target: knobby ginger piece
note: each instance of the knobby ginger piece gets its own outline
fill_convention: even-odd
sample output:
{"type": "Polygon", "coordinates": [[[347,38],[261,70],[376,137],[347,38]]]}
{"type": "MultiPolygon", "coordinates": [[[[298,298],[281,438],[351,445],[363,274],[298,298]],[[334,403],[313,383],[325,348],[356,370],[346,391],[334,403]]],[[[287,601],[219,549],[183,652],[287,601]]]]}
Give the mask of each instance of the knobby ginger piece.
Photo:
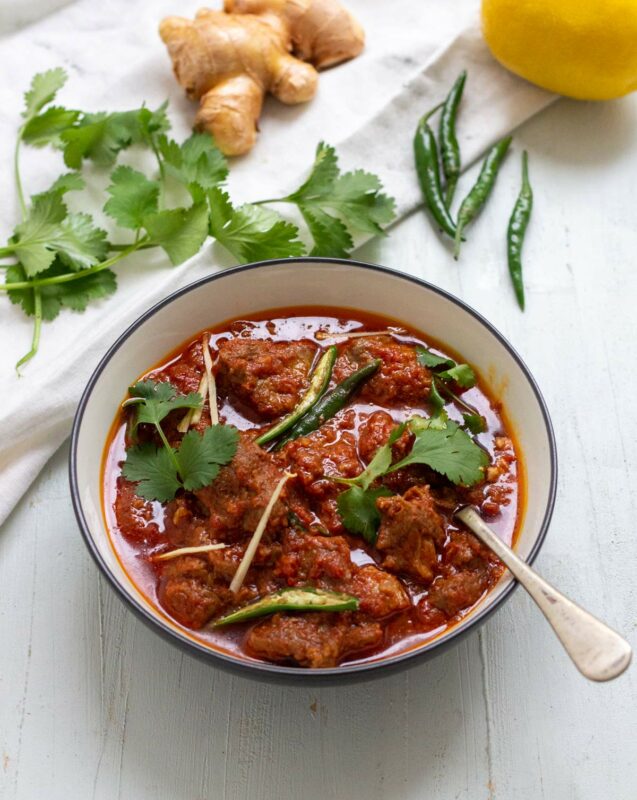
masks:
{"type": "Polygon", "coordinates": [[[161,22],[159,31],[171,57],[176,78],[191,99],[200,100],[194,127],[210,132],[225,155],[239,155],[248,152],[255,144],[258,121],[266,92],[287,104],[307,102],[316,94],[318,76],[316,71],[357,56],[364,46],[364,35],[359,25],[337,0],[225,0],[224,12],[201,8],[192,21],[181,17],[168,17],[161,22]]]}

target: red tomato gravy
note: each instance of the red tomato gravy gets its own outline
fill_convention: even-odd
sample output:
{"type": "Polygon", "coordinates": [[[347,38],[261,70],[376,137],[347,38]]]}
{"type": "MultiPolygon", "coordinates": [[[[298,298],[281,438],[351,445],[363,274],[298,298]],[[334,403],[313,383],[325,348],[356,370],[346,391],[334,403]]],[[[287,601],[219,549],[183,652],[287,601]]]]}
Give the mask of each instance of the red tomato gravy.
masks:
{"type": "MultiPolygon", "coordinates": [[[[171,382],[181,393],[196,392],[203,373],[202,336],[207,332],[215,371],[220,422],[233,425],[241,432],[238,453],[209,487],[164,503],[143,500],[134,493],[136,485],[121,476],[126,455],[128,410],[121,410],[114,421],[103,457],[103,512],[113,549],[131,581],[157,611],[185,634],[210,647],[246,659],[316,668],[374,660],[419,646],[455,626],[495,586],[504,568],[496,557],[454,519],[453,512],[463,504],[474,503],[502,539],[514,543],[524,507],[523,475],[515,437],[500,402],[491,396],[480,375],[473,388],[453,390],[486,420],[486,430],[474,439],[490,456],[484,482],[461,488],[423,465],[409,466],[381,479],[393,495],[378,501],[382,516],[376,546],[347,531],[338,512],[337,497],[346,487],[329,476],[354,477],[362,471],[396,425],[416,414],[427,417],[433,412],[426,391],[432,375],[414,358],[417,345],[461,362],[463,358],[430,337],[395,320],[347,308],[305,306],[275,309],[225,322],[195,335],[140,378],[171,382]],[[252,441],[295,407],[308,386],[308,377],[321,351],[334,342],[339,346],[330,389],[370,355],[382,359],[382,366],[335,417],[271,455],[252,441]],[[212,621],[279,588],[307,585],[359,596],[359,611],[280,613],[229,627],[213,628],[212,621]],[[252,528],[283,470],[294,473],[275,508],[256,558],[237,597],[227,588],[251,536],[252,528]],[[151,560],[157,553],[212,541],[227,543],[227,549],[160,562],[151,560]],[[315,335],[391,330],[388,336],[334,340],[315,335]]],[[[452,420],[462,424],[461,408],[452,400],[444,407],[452,420]]],[[[181,413],[175,411],[165,421],[173,436],[181,413]]],[[[197,430],[211,424],[206,404],[197,430]]],[[[393,447],[409,448],[408,432],[393,447]]]]}

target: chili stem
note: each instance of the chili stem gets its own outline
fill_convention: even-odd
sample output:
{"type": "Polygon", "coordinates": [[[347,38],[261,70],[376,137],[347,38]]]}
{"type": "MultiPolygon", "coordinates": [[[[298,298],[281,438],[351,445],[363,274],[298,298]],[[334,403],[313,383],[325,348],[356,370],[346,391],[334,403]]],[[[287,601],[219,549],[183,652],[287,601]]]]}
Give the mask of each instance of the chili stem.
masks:
{"type": "Polygon", "coordinates": [[[432,116],[445,104],[442,102],[440,102],[426,113],[419,121],[419,126],[422,126],[426,124],[431,116],[432,116]]]}

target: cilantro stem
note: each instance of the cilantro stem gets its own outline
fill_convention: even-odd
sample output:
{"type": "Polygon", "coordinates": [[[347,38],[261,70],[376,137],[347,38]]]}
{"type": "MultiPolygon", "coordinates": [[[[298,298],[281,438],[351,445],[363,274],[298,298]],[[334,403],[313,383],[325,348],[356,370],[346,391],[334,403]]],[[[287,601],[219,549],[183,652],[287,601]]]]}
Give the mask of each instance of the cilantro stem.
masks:
{"type": "Polygon", "coordinates": [[[283,198],[272,198],[254,201],[251,201],[251,205],[258,205],[278,203],[282,203],[291,202],[287,197],[283,198]]]}
{"type": "Polygon", "coordinates": [[[41,291],[38,287],[33,290],[34,300],[34,326],[31,349],[16,363],[15,368],[19,376],[20,367],[34,357],[38,351],[40,338],[42,319],[42,304],[41,291]]]}
{"type": "Polygon", "coordinates": [[[151,135],[147,135],[147,140],[153,152],[158,164],[160,179],[160,183],[158,199],[158,208],[161,210],[164,206],[164,188],[166,176],[165,171],[164,164],[159,152],[154,137],[151,135]]]}
{"type": "Polygon", "coordinates": [[[181,468],[174,449],[170,445],[161,426],[161,423],[155,422],[154,424],[165,447],[168,452],[174,467],[178,476],[181,478],[181,468]]]}
{"type": "Polygon", "coordinates": [[[109,251],[115,252],[128,251],[131,247],[135,246],[135,248],[140,250],[149,249],[156,246],[155,244],[147,240],[143,240],[141,241],[117,244],[113,243],[109,244],[109,251]]]}
{"type": "Polygon", "coordinates": [[[464,400],[449,389],[445,383],[441,379],[434,375],[434,380],[439,391],[441,391],[450,399],[456,402],[469,413],[480,416],[478,410],[464,401],[464,400]]]}
{"type": "MultiPolygon", "coordinates": [[[[16,372],[20,375],[20,367],[26,363],[35,356],[38,350],[41,332],[42,318],[42,298],[40,289],[33,287],[34,313],[34,324],[31,349],[21,358],[18,361],[15,366],[16,372]]],[[[27,217],[27,210],[21,178],[19,166],[20,146],[24,129],[24,125],[18,130],[14,152],[14,176],[23,222],[27,217]]],[[[7,247],[1,250],[2,255],[10,254],[11,250],[7,247]]]]}
{"type": "Polygon", "coordinates": [[[14,176],[23,222],[27,216],[27,209],[20,175],[19,164],[19,160],[20,146],[24,129],[23,125],[18,131],[14,153],[14,176]]]}
{"type": "Polygon", "coordinates": [[[138,242],[130,245],[116,255],[105,261],[100,263],[93,267],[56,276],[6,284],[0,284],[0,291],[8,291],[26,289],[71,282],[87,276],[94,274],[110,267],[125,257],[138,249],[149,241],[147,237],[138,242]]]}

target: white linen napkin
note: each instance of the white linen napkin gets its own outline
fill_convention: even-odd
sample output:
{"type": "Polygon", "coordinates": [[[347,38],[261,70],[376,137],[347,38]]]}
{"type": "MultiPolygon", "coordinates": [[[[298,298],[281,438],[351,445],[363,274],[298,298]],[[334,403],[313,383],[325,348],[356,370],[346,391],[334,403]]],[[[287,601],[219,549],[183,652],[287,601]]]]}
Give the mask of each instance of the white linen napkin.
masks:
{"type": "MultiPolygon", "coordinates": [[[[309,104],[290,108],[268,100],[263,113],[258,143],[250,155],[232,162],[229,187],[232,198],[242,202],[281,194],[299,183],[312,160],[319,139],[336,145],[343,169],[364,167],[377,173],[396,200],[400,217],[421,203],[412,158],[412,137],[418,119],[425,110],[441,100],[463,67],[469,72],[461,113],[460,136],[465,167],[481,155],[490,144],[556,99],[505,71],[491,57],[479,34],[478,1],[400,0],[387,1],[347,0],[347,4],[366,30],[365,54],[353,61],[321,74],[318,96],[309,104]]],[[[32,326],[6,298],[0,296],[0,381],[2,388],[0,412],[0,524],[51,456],[68,435],[80,393],[100,358],[124,328],[151,305],[183,285],[234,263],[220,247],[210,243],[193,260],[173,269],[160,252],[148,251],[130,258],[118,268],[119,289],[115,296],[92,306],[82,315],[64,312],[53,323],[43,325],[41,351],[18,378],[12,366],[29,347],[32,326]]],[[[193,15],[199,3],[168,0],[140,0],[133,6],[125,0],[104,0],[99,4],[81,0],[0,42],[2,62],[13,66],[0,77],[0,144],[4,190],[0,195],[0,234],[5,240],[18,218],[17,202],[10,185],[11,153],[21,105],[21,94],[34,72],[60,65],[68,69],[69,81],[59,97],[60,103],[89,110],[134,108],[144,101],[152,108],[168,96],[176,138],[186,136],[195,112],[171,77],[170,64],[155,30],[161,17],[167,14],[193,15]]],[[[45,189],[63,168],[59,154],[23,149],[23,181],[29,194],[45,189]]],[[[103,191],[95,191],[93,199],[96,215],[105,200],[103,191]]],[[[125,161],[135,164],[146,155],[125,154],[125,161]]]]}

